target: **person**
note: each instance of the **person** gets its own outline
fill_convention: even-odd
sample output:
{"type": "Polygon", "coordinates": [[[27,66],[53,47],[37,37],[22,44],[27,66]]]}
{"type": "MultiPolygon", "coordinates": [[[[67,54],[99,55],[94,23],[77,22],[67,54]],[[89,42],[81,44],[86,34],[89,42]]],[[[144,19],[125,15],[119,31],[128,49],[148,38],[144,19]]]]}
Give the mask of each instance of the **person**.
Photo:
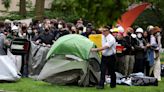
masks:
{"type": "Polygon", "coordinates": [[[64,21],[60,20],[58,23],[58,29],[54,31],[53,32],[55,41],[59,38],[70,33],[69,32],[68,28],[66,28],[66,25],[64,21]]]}
{"type": "Polygon", "coordinates": [[[40,34],[37,28],[32,28],[32,41],[36,41],[38,38],[40,34]]]}
{"type": "Polygon", "coordinates": [[[133,72],[136,73],[140,72],[144,73],[144,68],[145,64],[144,60],[145,62],[145,58],[146,52],[145,54],[146,50],[146,42],[143,38],[143,29],[139,27],[140,28],[137,28],[135,32],[137,36],[136,39],[134,47],[135,49],[135,60],[133,72]]]}
{"type": "Polygon", "coordinates": [[[84,32],[80,35],[86,36],[85,37],[89,38],[89,35],[91,35],[92,29],[92,28],[87,27],[86,30],[86,32],[84,32]]]}
{"type": "Polygon", "coordinates": [[[0,55],[6,55],[6,53],[4,49],[5,39],[6,37],[4,33],[4,23],[2,22],[0,22],[0,55]]]}
{"type": "Polygon", "coordinates": [[[6,36],[4,34],[0,29],[1,33],[0,31],[0,55],[6,55],[6,53],[4,49],[4,45],[6,36]]]}
{"type": "Polygon", "coordinates": [[[156,26],[157,27],[155,27],[151,30],[150,43],[150,44],[154,50],[154,63],[150,70],[150,72],[153,71],[154,77],[157,78],[158,81],[161,81],[160,71],[161,73],[160,69],[161,71],[160,60],[160,53],[159,52],[161,44],[160,41],[160,33],[161,29],[160,28],[156,26]]]}
{"type": "Polygon", "coordinates": [[[145,72],[146,76],[150,76],[149,73],[151,64],[150,66],[150,61],[149,57],[150,59],[149,53],[151,49],[150,46],[150,42],[149,35],[148,31],[144,31],[143,36],[144,41],[145,40],[147,44],[146,46],[146,50],[145,61],[144,59],[145,63],[145,72]]]}
{"type": "Polygon", "coordinates": [[[72,26],[71,29],[71,33],[74,34],[78,34],[79,33],[76,27],[74,26],[72,26]]]}
{"type": "Polygon", "coordinates": [[[133,72],[134,63],[135,61],[134,57],[134,53],[135,49],[134,49],[135,35],[133,34],[134,32],[133,28],[130,28],[130,26],[127,30],[127,36],[125,36],[125,40],[127,44],[125,46],[126,50],[124,51],[125,55],[125,75],[127,76],[133,72]]]}
{"type": "Polygon", "coordinates": [[[44,46],[48,46],[49,47],[53,44],[54,36],[50,31],[49,27],[46,25],[45,24],[45,28],[43,29],[45,29],[43,33],[39,35],[39,36],[36,40],[36,44],[40,44],[39,43],[43,45],[44,46]]]}
{"type": "Polygon", "coordinates": [[[157,26],[155,26],[153,30],[155,31],[155,36],[157,40],[156,40],[158,44],[158,48],[156,49],[155,50],[155,57],[156,55],[155,59],[154,72],[154,77],[157,78],[158,81],[161,81],[161,74],[160,76],[161,72],[161,68],[160,57],[160,51],[162,47],[161,40],[161,34],[160,36],[161,29],[157,26]]]}
{"type": "Polygon", "coordinates": [[[102,38],[102,47],[100,48],[92,48],[91,51],[102,51],[101,67],[100,65],[101,69],[101,74],[100,81],[97,87],[97,89],[102,89],[104,88],[105,76],[108,69],[109,74],[111,77],[111,81],[110,86],[111,88],[115,88],[116,86],[116,77],[115,70],[116,54],[116,41],[114,37],[110,32],[110,28],[109,26],[105,26],[99,29],[101,30],[103,35],[102,38]]]}
{"type": "Polygon", "coordinates": [[[119,29],[118,28],[114,28],[112,29],[111,30],[112,34],[116,39],[117,33],[118,35],[119,29]]]}
{"type": "Polygon", "coordinates": [[[27,39],[27,24],[26,23],[22,23],[20,33],[19,31],[18,35],[20,38],[24,38],[27,39]]]}
{"type": "Polygon", "coordinates": [[[125,49],[126,42],[124,38],[123,37],[123,32],[118,32],[116,38],[116,44],[117,42],[116,49],[116,71],[124,75],[125,75],[125,57],[124,52],[126,48],[125,49]]]}

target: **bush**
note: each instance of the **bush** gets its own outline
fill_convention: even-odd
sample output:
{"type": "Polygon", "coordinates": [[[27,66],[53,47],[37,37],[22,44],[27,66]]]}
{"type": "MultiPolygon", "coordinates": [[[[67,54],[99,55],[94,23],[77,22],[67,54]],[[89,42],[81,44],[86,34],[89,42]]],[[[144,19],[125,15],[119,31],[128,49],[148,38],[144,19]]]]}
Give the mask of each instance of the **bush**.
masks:
{"type": "MultiPolygon", "coordinates": [[[[11,21],[15,20],[18,20],[25,19],[25,17],[21,16],[18,12],[9,12],[11,13],[7,16],[2,16],[1,15],[0,20],[3,21],[6,19],[13,20],[11,21]]],[[[25,15],[27,15],[26,18],[32,18],[33,18],[34,14],[34,12],[29,12],[25,15]]]]}

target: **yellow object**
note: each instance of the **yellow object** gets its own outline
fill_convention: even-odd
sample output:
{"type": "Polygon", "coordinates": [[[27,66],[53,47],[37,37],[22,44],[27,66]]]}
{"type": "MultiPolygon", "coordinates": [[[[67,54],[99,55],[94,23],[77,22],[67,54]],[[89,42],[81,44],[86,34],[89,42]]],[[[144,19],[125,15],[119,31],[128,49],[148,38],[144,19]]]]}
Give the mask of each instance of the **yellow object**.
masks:
{"type": "Polygon", "coordinates": [[[89,36],[89,39],[95,43],[98,48],[102,47],[102,34],[93,34],[89,36]]]}
{"type": "Polygon", "coordinates": [[[114,28],[113,31],[114,32],[118,33],[119,31],[119,29],[118,28],[114,28]]]}

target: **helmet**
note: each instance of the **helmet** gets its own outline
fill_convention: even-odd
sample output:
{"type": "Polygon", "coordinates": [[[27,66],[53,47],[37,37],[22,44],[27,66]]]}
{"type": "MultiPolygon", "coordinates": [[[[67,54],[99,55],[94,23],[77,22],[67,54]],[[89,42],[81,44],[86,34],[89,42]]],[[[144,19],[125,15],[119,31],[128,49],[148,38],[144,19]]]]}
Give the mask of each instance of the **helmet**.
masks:
{"type": "Polygon", "coordinates": [[[13,32],[18,32],[19,28],[18,27],[14,25],[11,29],[13,32]]]}
{"type": "Polygon", "coordinates": [[[120,31],[118,32],[124,32],[124,28],[121,26],[120,25],[117,29],[120,31]]]}
{"type": "Polygon", "coordinates": [[[143,29],[141,28],[137,28],[136,31],[136,33],[143,33],[143,29]]]}
{"type": "Polygon", "coordinates": [[[118,33],[119,32],[118,28],[114,28],[110,30],[112,33],[118,33]]]}

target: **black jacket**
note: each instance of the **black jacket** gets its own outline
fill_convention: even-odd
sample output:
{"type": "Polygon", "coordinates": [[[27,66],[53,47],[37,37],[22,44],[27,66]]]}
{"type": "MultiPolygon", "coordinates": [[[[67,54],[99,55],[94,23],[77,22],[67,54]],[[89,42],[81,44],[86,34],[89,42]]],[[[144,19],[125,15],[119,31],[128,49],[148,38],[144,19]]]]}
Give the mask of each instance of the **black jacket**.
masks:
{"type": "Polygon", "coordinates": [[[146,52],[146,47],[145,49],[146,43],[145,39],[141,38],[141,39],[136,38],[135,45],[134,44],[135,52],[135,57],[138,58],[145,58],[146,52]],[[142,43],[144,47],[144,48],[140,46],[140,43],[142,43]]]}
{"type": "Polygon", "coordinates": [[[125,39],[126,43],[125,46],[126,50],[124,51],[125,55],[134,55],[135,51],[135,49],[133,49],[135,44],[136,39],[131,37],[132,36],[126,36],[125,39]]]}

